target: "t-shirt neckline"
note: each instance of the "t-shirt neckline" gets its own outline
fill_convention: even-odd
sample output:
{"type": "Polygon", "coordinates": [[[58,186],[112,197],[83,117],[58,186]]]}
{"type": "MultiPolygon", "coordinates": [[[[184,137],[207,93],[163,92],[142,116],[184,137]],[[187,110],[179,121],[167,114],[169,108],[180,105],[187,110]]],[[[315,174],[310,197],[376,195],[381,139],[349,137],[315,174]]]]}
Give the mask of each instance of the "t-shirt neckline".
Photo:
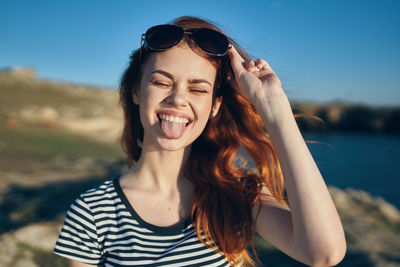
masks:
{"type": "Polygon", "coordinates": [[[123,191],[119,181],[120,176],[113,179],[113,185],[117,194],[133,218],[138,221],[139,225],[140,225],[152,231],[162,235],[166,235],[179,234],[185,229],[192,223],[191,216],[190,216],[183,220],[179,223],[173,226],[159,226],[149,223],[142,219],[132,206],[123,191]]]}

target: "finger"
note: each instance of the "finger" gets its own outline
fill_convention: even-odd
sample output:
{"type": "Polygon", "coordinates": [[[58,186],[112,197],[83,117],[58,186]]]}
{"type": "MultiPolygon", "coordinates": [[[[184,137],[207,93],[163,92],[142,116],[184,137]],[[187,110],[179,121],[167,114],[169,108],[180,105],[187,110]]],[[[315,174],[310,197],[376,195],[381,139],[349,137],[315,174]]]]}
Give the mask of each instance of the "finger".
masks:
{"type": "Polygon", "coordinates": [[[246,70],[252,73],[256,73],[262,71],[263,69],[263,64],[259,62],[252,60],[253,61],[249,61],[245,68],[246,68],[246,70]]]}
{"type": "Polygon", "coordinates": [[[245,62],[246,60],[240,55],[235,46],[232,45],[231,44],[229,49],[228,52],[229,53],[238,58],[241,63],[245,62]]]}
{"type": "Polygon", "coordinates": [[[252,73],[256,75],[258,78],[263,77],[264,77],[267,75],[276,75],[268,63],[268,62],[263,59],[257,59],[255,62],[255,71],[252,71],[252,73]]]}
{"type": "Polygon", "coordinates": [[[262,70],[265,65],[267,65],[267,62],[263,59],[257,59],[256,63],[255,61],[256,67],[261,70],[262,70]]]}
{"type": "Polygon", "coordinates": [[[243,62],[243,67],[248,71],[252,71],[255,67],[256,69],[255,65],[255,61],[253,60],[249,60],[251,61],[247,61],[243,62]]]}
{"type": "Polygon", "coordinates": [[[269,69],[273,70],[272,69],[268,63],[268,62],[263,59],[258,59],[256,62],[256,67],[260,70],[265,70],[269,69]]]}
{"type": "Polygon", "coordinates": [[[236,77],[238,77],[240,73],[241,73],[246,70],[245,69],[243,66],[243,64],[245,61],[240,55],[237,51],[233,44],[229,50],[228,54],[230,58],[232,68],[236,77]]]}
{"type": "Polygon", "coordinates": [[[259,78],[268,76],[273,77],[271,76],[276,76],[276,75],[271,69],[268,69],[264,70],[260,70],[256,72],[253,72],[254,75],[259,78]]]}

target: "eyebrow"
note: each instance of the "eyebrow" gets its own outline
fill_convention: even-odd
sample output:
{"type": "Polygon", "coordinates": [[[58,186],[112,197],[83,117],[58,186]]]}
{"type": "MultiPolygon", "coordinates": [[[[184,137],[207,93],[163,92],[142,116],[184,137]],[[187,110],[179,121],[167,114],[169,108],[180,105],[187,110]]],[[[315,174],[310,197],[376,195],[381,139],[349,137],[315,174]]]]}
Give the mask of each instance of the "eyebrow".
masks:
{"type": "MultiPolygon", "coordinates": [[[[196,84],[201,83],[205,83],[211,86],[212,88],[212,84],[208,81],[205,79],[192,79],[188,81],[190,82],[188,83],[196,84]]],[[[165,71],[161,70],[155,70],[151,72],[151,74],[158,73],[167,77],[172,80],[173,80],[173,75],[165,71]]]]}
{"type": "Polygon", "coordinates": [[[165,71],[161,70],[155,70],[151,72],[151,74],[158,73],[163,75],[171,79],[173,79],[173,75],[165,71]]]}
{"type": "Polygon", "coordinates": [[[204,79],[192,79],[191,78],[190,83],[204,83],[208,84],[212,87],[211,83],[208,81],[204,79]]]}

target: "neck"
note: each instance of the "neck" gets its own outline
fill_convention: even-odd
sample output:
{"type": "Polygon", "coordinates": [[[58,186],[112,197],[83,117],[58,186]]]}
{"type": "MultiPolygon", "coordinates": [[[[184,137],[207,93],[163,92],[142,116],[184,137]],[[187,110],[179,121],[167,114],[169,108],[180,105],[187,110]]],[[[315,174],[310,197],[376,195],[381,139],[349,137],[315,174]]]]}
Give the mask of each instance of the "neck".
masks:
{"type": "Polygon", "coordinates": [[[183,168],[187,161],[190,154],[190,146],[183,149],[175,151],[160,150],[149,150],[143,149],[139,160],[132,168],[133,173],[135,173],[135,182],[146,188],[152,188],[158,191],[166,193],[169,192],[175,192],[187,186],[189,181],[184,177],[183,168]]]}

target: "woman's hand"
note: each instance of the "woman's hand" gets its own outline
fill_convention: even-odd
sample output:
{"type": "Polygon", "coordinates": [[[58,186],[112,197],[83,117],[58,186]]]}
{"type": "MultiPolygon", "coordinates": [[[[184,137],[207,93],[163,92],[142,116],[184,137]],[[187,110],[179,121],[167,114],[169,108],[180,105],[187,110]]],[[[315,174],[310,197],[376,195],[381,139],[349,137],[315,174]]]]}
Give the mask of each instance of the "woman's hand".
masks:
{"type": "Polygon", "coordinates": [[[293,117],[293,115],[289,101],[281,85],[281,81],[266,61],[262,59],[247,61],[244,60],[237,51],[233,45],[228,52],[235,77],[227,77],[230,85],[255,106],[262,118],[264,124],[267,128],[268,131],[273,130],[273,127],[285,124],[285,120],[289,117],[293,117]]]}
{"type": "Polygon", "coordinates": [[[234,72],[235,78],[231,77],[228,77],[230,85],[249,101],[254,104],[259,101],[266,102],[271,96],[280,95],[285,95],[279,79],[268,63],[263,59],[245,61],[239,54],[234,46],[231,47],[228,53],[230,59],[232,68],[234,72]]]}

